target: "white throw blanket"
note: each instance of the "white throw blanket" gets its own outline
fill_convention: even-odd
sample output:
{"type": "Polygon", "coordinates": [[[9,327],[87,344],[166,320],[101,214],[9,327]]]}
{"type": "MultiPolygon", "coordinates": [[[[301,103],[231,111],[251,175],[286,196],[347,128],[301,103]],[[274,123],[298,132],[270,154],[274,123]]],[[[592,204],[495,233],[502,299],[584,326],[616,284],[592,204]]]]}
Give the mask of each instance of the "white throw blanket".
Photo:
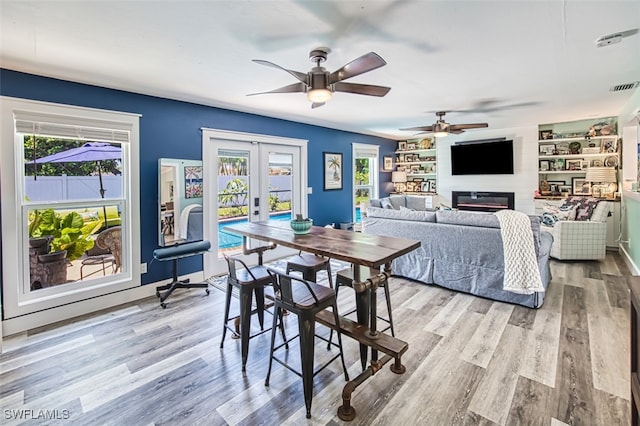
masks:
{"type": "Polygon", "coordinates": [[[503,286],[504,290],[522,294],[531,294],[544,291],[536,257],[530,219],[527,215],[523,213],[505,209],[495,213],[500,223],[503,244],[505,269],[503,286]]]}

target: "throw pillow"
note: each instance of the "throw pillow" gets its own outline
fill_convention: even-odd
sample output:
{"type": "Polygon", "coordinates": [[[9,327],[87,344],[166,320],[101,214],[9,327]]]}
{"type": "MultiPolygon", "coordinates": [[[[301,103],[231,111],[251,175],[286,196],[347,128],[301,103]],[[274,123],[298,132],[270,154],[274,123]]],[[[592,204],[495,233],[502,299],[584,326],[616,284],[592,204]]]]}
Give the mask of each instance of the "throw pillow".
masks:
{"type": "Polygon", "coordinates": [[[393,205],[391,203],[390,199],[385,197],[385,198],[380,199],[381,207],[381,208],[386,209],[394,209],[393,205]]]}
{"type": "Polygon", "coordinates": [[[543,207],[543,213],[541,219],[542,223],[549,226],[553,226],[557,221],[562,220],[567,220],[571,221],[576,219],[577,206],[572,205],[568,206],[557,206],[550,204],[548,204],[543,207]]]}
{"type": "Polygon", "coordinates": [[[600,199],[588,197],[571,197],[565,201],[561,207],[566,206],[576,206],[577,208],[576,221],[585,221],[590,220],[593,212],[600,199]]]}

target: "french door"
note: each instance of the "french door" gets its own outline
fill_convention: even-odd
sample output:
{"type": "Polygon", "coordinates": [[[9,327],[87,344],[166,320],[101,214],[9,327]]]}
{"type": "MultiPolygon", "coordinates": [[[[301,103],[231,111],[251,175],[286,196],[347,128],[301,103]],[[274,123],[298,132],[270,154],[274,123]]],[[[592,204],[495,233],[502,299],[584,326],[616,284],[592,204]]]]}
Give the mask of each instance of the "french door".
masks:
{"type": "MultiPolygon", "coordinates": [[[[242,238],[225,230],[225,226],[246,222],[273,220],[287,221],[297,214],[307,215],[306,180],[306,141],[303,140],[203,129],[203,139],[205,218],[204,233],[212,246],[211,252],[205,256],[205,277],[224,273],[228,270],[222,253],[241,256],[249,265],[257,263],[257,255],[242,255],[242,238]]],[[[290,249],[279,247],[265,253],[265,262],[293,253],[290,249]]],[[[251,248],[265,243],[251,241],[251,248]]]]}

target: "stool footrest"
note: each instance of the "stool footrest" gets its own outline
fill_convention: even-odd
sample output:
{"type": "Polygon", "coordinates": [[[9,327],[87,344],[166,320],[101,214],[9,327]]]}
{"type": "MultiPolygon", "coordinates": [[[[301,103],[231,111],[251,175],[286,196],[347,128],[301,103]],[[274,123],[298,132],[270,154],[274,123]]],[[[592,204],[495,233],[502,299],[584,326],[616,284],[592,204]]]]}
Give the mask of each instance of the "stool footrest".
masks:
{"type": "MultiPolygon", "coordinates": [[[[340,322],[339,329],[342,334],[354,339],[361,343],[386,354],[394,357],[398,357],[408,350],[408,343],[396,338],[380,332],[375,340],[369,336],[369,328],[342,316],[338,317],[340,322]]],[[[320,323],[335,330],[338,330],[333,315],[330,311],[326,310],[316,314],[316,320],[320,323]]]]}

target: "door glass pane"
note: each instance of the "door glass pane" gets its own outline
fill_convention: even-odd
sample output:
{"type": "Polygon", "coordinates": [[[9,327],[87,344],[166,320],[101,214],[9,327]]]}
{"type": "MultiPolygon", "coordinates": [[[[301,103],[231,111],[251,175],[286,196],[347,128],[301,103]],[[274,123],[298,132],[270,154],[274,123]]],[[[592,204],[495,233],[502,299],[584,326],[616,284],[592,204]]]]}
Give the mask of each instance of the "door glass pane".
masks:
{"type": "Polygon", "coordinates": [[[271,220],[291,220],[292,201],[293,179],[292,173],[293,167],[293,155],[273,152],[269,152],[268,164],[269,194],[269,216],[271,220]]]}
{"type": "Polygon", "coordinates": [[[219,150],[218,155],[217,191],[218,203],[218,225],[219,257],[222,257],[222,252],[237,252],[241,250],[242,238],[234,234],[223,231],[223,227],[237,223],[247,222],[249,217],[249,207],[248,203],[249,197],[248,185],[249,179],[249,166],[250,156],[248,151],[236,150],[219,150]]]}
{"type": "Polygon", "coordinates": [[[354,221],[357,223],[361,222],[362,211],[361,213],[361,203],[368,202],[371,198],[373,192],[374,194],[374,184],[375,176],[372,175],[370,171],[374,169],[373,164],[375,164],[375,159],[369,158],[355,158],[355,197],[354,201],[355,209],[355,216],[354,221]]]}

